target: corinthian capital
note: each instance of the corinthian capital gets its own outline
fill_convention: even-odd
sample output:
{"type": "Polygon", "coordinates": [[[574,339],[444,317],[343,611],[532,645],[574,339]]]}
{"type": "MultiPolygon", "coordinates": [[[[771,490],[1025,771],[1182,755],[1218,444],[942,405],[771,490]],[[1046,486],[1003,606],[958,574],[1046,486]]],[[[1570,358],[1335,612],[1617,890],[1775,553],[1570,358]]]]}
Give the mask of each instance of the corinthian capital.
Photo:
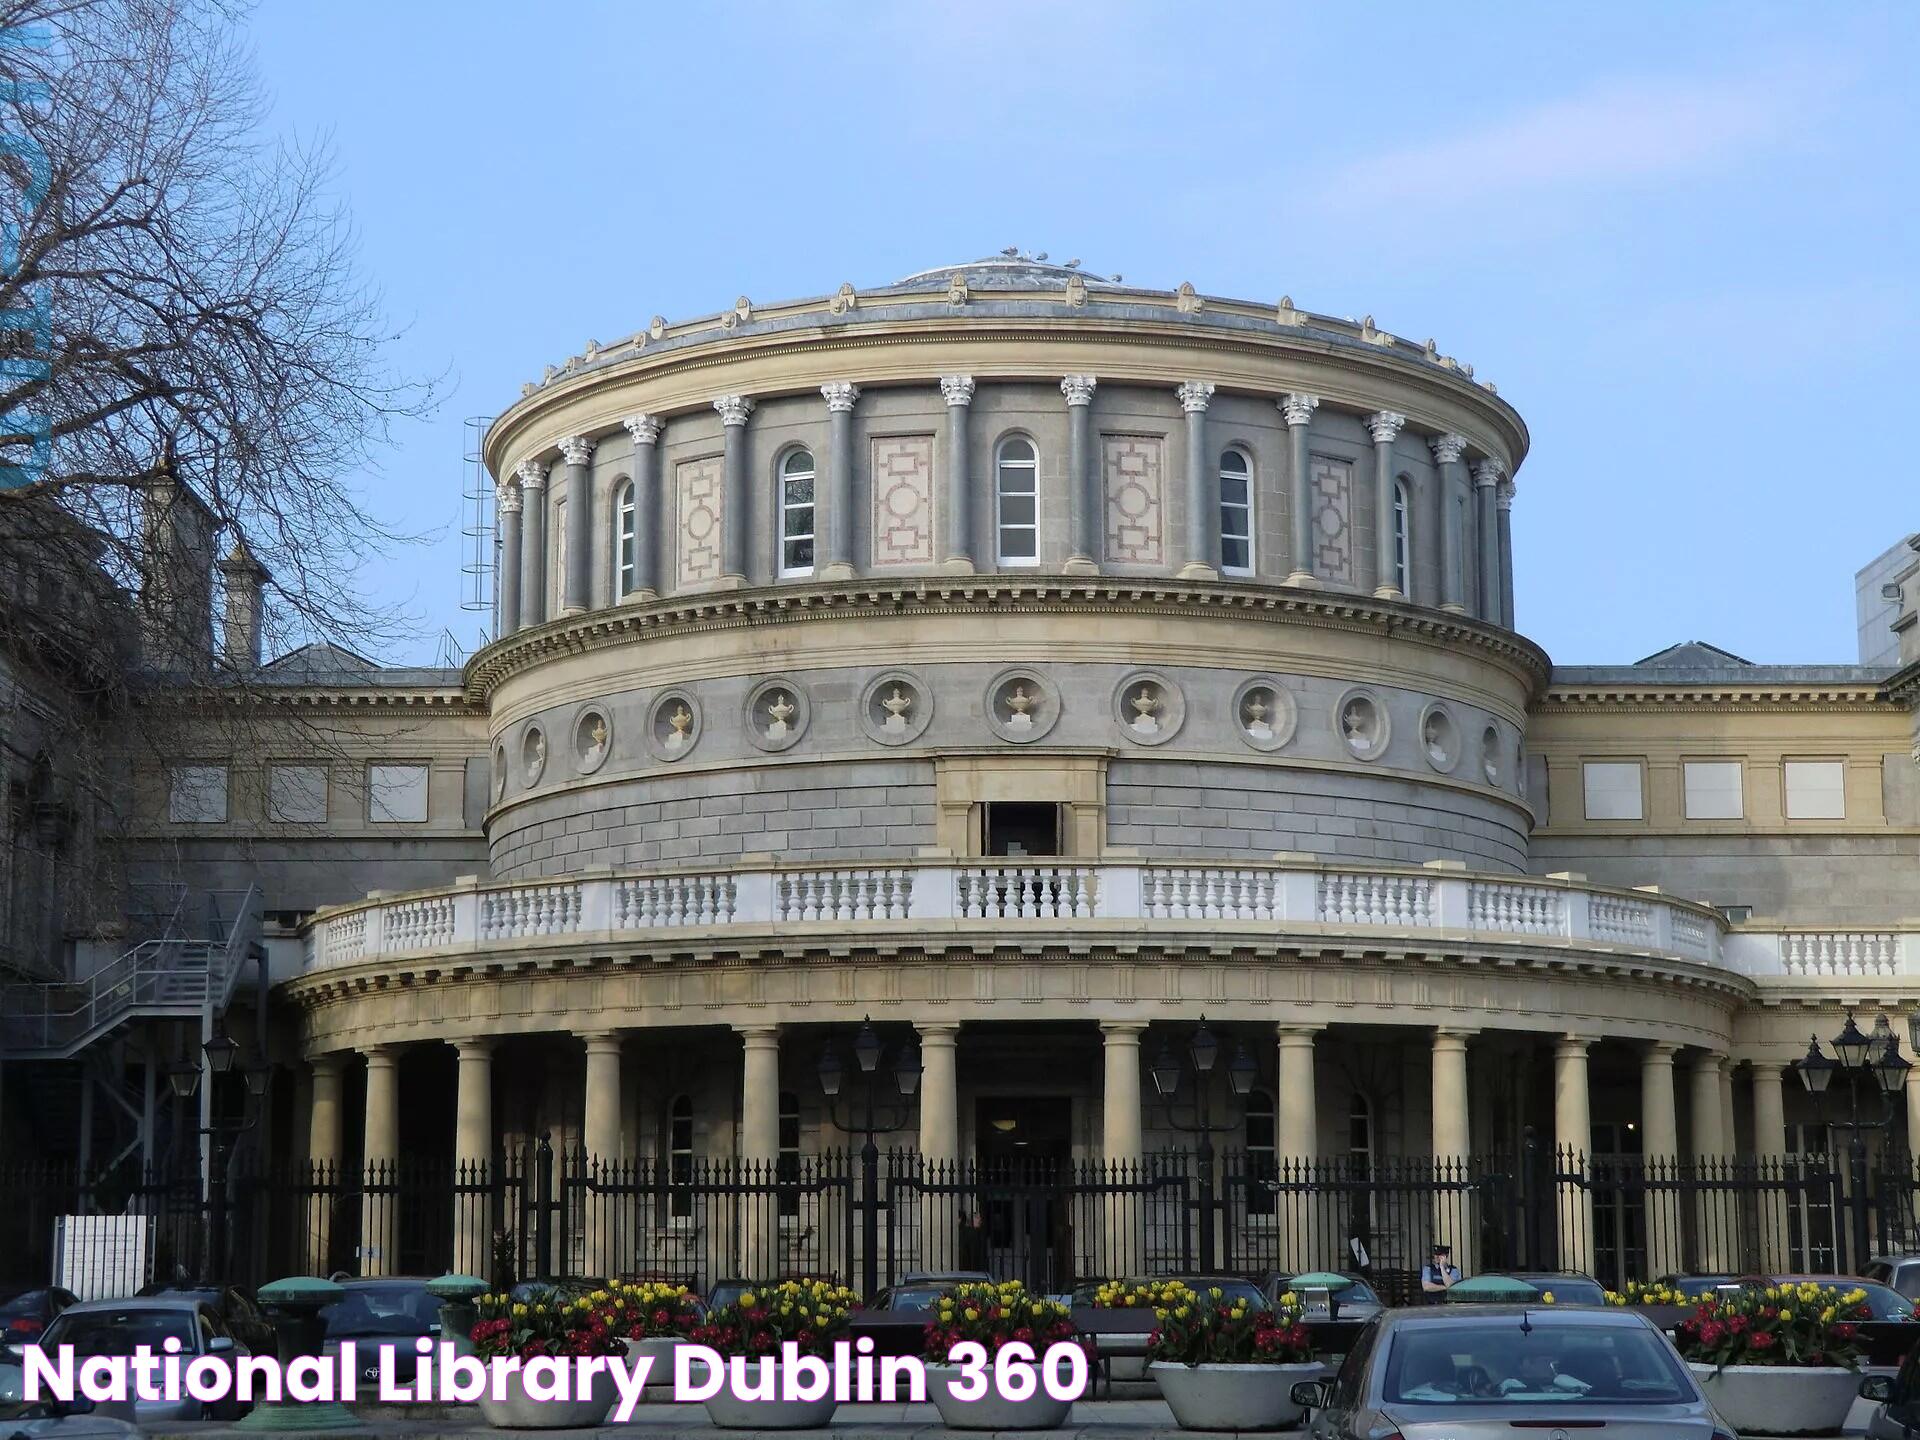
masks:
{"type": "Polygon", "coordinates": [[[852,412],[860,393],[859,388],[851,382],[832,382],[821,387],[821,393],[826,400],[830,412],[852,412]]]}
{"type": "Polygon", "coordinates": [[[1060,387],[1069,407],[1089,405],[1097,384],[1097,378],[1089,374],[1075,374],[1064,377],[1060,383],[1060,387]]]}
{"type": "Polygon", "coordinates": [[[1313,410],[1321,403],[1318,396],[1300,393],[1289,393],[1276,403],[1283,414],[1286,424],[1291,427],[1310,425],[1313,410]]]}
{"type": "Polygon", "coordinates": [[[1212,382],[1190,380],[1180,384],[1175,390],[1184,412],[1190,414],[1205,412],[1216,387],[1212,382]]]}
{"type": "Polygon", "coordinates": [[[1465,437],[1456,433],[1447,433],[1430,437],[1429,444],[1437,463],[1445,465],[1460,462],[1468,443],[1465,437]]]}
{"type": "Polygon", "coordinates": [[[1491,458],[1486,458],[1474,462],[1470,468],[1474,484],[1478,487],[1496,486],[1506,473],[1506,468],[1501,461],[1491,458]]]}
{"type": "Polygon", "coordinates": [[[500,514],[519,513],[523,507],[519,487],[512,478],[508,477],[497,481],[495,485],[497,510],[500,514]]]}
{"type": "Polygon", "coordinates": [[[721,417],[724,426],[731,427],[744,426],[754,407],[754,402],[751,398],[740,395],[727,395],[718,398],[713,402],[714,407],[721,417]]]}
{"type": "Polygon", "coordinates": [[[643,413],[627,417],[623,422],[636,445],[651,445],[657,442],[663,427],[663,420],[659,416],[643,413]]]}
{"type": "Polygon", "coordinates": [[[951,375],[941,377],[939,383],[943,398],[948,406],[966,406],[971,404],[975,391],[975,381],[971,375],[951,375]]]}
{"type": "Polygon", "coordinates": [[[1516,491],[1516,482],[1510,478],[1502,478],[1498,483],[1496,490],[1496,495],[1498,507],[1503,510],[1510,510],[1516,491]]]}
{"type": "Polygon", "coordinates": [[[566,464],[570,466],[579,466],[588,464],[597,443],[595,439],[578,436],[562,438],[558,443],[566,464]]]}
{"type": "Polygon", "coordinates": [[[529,459],[521,462],[515,472],[520,480],[522,491],[543,489],[547,476],[547,466],[540,461],[529,459]]]}
{"type": "Polygon", "coordinates": [[[1367,416],[1365,421],[1375,445],[1390,444],[1396,439],[1399,432],[1406,423],[1407,416],[1398,412],[1382,411],[1367,416]]]}

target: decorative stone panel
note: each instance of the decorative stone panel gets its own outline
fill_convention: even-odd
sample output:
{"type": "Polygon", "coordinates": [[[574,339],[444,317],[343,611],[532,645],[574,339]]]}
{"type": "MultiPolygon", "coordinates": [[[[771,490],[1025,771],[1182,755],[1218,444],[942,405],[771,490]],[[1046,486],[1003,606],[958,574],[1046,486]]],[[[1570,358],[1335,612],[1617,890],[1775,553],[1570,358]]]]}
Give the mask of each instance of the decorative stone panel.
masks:
{"type": "Polygon", "coordinates": [[[924,733],[933,718],[933,694],[922,679],[905,671],[888,671],[873,679],[866,687],[860,702],[859,717],[863,729],[870,738],[883,744],[896,746],[907,744],[924,733]]]}
{"type": "Polygon", "coordinates": [[[1316,455],[1310,465],[1313,555],[1313,573],[1328,584],[1356,584],[1354,549],[1353,470],[1352,462],[1316,455]]]}
{"type": "Polygon", "coordinates": [[[1155,565],[1165,562],[1164,458],[1165,442],[1161,436],[1107,435],[1102,437],[1102,461],[1106,510],[1106,558],[1114,563],[1155,565]]]}
{"type": "Polygon", "coordinates": [[[1029,743],[1042,738],[1053,729],[1060,716],[1062,702],[1057,688],[1035,671],[1021,668],[1003,671],[989,682],[984,697],[988,725],[999,738],[1014,743],[1029,743]]]}
{"type": "Polygon", "coordinates": [[[879,568],[933,563],[934,558],[933,437],[929,435],[875,437],[871,444],[873,512],[872,517],[872,564],[879,568]]]}
{"type": "Polygon", "coordinates": [[[1297,728],[1298,712],[1295,698],[1278,678],[1271,676],[1255,676],[1242,683],[1233,696],[1232,713],[1236,731],[1244,743],[1259,751],[1275,751],[1291,742],[1297,728]]]}
{"type": "Polygon", "coordinates": [[[811,718],[810,699],[805,689],[789,679],[778,677],[761,682],[753,689],[747,700],[742,722],[749,742],[761,750],[776,753],[790,749],[804,735],[811,718]]]}
{"type": "Polygon", "coordinates": [[[529,725],[523,735],[521,749],[523,783],[529,788],[538,783],[544,771],[547,759],[548,745],[544,731],[537,725],[529,725]]]}
{"type": "Polygon", "coordinates": [[[1112,697],[1114,719],[1124,738],[1141,745],[1160,745],[1178,733],[1186,718],[1186,703],[1180,688],[1162,674],[1151,672],[1134,672],[1116,687],[1112,697]]]}
{"type": "Polygon", "coordinates": [[[582,707],[572,725],[574,755],[577,772],[582,775],[592,774],[604,764],[611,750],[612,732],[611,720],[604,708],[598,705],[582,707]]]}
{"type": "Polygon", "coordinates": [[[676,688],[664,692],[655,699],[649,709],[645,737],[648,749],[658,759],[669,762],[681,760],[697,745],[702,731],[701,708],[697,700],[689,691],[676,688]]]}
{"type": "Polygon", "coordinates": [[[676,491],[678,498],[678,580],[681,585],[694,585],[719,579],[722,573],[723,469],[721,457],[711,456],[679,462],[676,468],[676,491]]]}

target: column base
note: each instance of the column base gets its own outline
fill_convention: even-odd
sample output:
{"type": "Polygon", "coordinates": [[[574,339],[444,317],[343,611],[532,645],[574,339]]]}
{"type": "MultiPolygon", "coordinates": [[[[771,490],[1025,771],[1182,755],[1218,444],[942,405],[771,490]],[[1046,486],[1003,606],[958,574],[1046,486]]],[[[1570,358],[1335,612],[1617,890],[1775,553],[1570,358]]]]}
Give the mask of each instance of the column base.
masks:
{"type": "Polygon", "coordinates": [[[723,574],[719,579],[711,584],[710,589],[720,591],[729,591],[747,588],[749,582],[745,576],[736,574],[723,574]]]}
{"type": "Polygon", "coordinates": [[[1397,601],[1402,601],[1407,597],[1395,586],[1380,586],[1373,593],[1375,598],[1397,601]]]}
{"type": "Polygon", "coordinates": [[[1096,575],[1100,573],[1098,565],[1091,559],[1083,555],[1076,555],[1068,558],[1061,569],[1063,573],[1071,575],[1096,575]]]}
{"type": "Polygon", "coordinates": [[[1190,562],[1181,566],[1176,573],[1176,579],[1199,581],[1212,581],[1220,579],[1219,572],[1212,566],[1203,562],[1190,562]]]}
{"type": "Polygon", "coordinates": [[[572,618],[587,613],[588,606],[563,606],[558,612],[557,618],[562,619],[572,618]]]}
{"type": "Polygon", "coordinates": [[[634,604],[655,600],[659,598],[659,591],[649,587],[642,587],[635,590],[622,597],[619,603],[623,605],[634,604]]]}
{"type": "Polygon", "coordinates": [[[1465,606],[1457,603],[1444,603],[1438,608],[1445,613],[1465,615],[1468,613],[1465,606]]]}
{"type": "Polygon", "coordinates": [[[971,558],[963,555],[948,556],[940,566],[942,573],[968,575],[978,573],[975,565],[971,558]]]}
{"type": "Polygon", "coordinates": [[[1320,588],[1320,581],[1309,572],[1295,570],[1288,575],[1283,583],[1290,586],[1295,586],[1303,588],[1320,588]]]}
{"type": "Polygon", "coordinates": [[[817,578],[823,581],[835,582],[851,580],[855,577],[852,565],[846,562],[832,562],[821,569],[817,578]]]}

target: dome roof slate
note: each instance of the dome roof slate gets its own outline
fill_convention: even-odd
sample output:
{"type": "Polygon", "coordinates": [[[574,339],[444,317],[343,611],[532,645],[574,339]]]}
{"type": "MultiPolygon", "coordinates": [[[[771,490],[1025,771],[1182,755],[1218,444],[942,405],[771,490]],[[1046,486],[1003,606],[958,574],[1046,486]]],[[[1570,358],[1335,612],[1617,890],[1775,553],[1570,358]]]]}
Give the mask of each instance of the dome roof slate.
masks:
{"type": "Polygon", "coordinates": [[[963,263],[918,271],[884,288],[892,291],[944,290],[955,273],[963,275],[970,288],[1024,290],[1065,287],[1071,278],[1078,275],[1090,289],[1118,289],[1120,277],[1101,275],[1081,269],[1078,258],[1061,263],[1050,262],[1045,251],[1033,255],[1012,247],[998,254],[963,263]]]}

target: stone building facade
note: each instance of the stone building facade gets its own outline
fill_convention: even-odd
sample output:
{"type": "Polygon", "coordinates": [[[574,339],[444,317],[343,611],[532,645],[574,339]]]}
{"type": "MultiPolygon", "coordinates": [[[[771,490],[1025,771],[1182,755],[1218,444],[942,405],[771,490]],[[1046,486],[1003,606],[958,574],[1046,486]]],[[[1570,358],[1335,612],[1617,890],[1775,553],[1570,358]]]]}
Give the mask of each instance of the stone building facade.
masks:
{"type": "Polygon", "coordinates": [[[498,493],[498,636],[455,674],[322,664],[286,676],[287,691],[342,718],[345,748],[296,784],[300,756],[231,756],[230,807],[182,820],[152,775],[151,834],[193,832],[193,862],[210,883],[251,867],[283,928],[275,1005],[297,1063],[287,1146],[324,1162],[426,1155],[485,1162],[539,1134],[597,1157],[779,1156],[837,1145],[816,1071],[868,1016],[891,1053],[917,1051],[924,1079],[896,1141],[940,1162],[1008,1155],[1136,1162],[1179,1140],[1146,1076],[1201,1018],[1258,1072],[1249,1097],[1217,1096],[1239,1143],[1282,1157],[1460,1156],[1515,1149],[1531,1133],[1588,1155],[1789,1154],[1827,1141],[1789,1066],[1851,1006],[1900,1016],[1920,1002],[1920,800],[1913,720],[1920,665],[1766,667],[1696,644],[1623,668],[1561,668],[1524,636],[1514,610],[1511,516],[1528,430],[1495,388],[1434,347],[1293,307],[1134,287],[1018,255],[927,272],[884,287],[652,326],[553,369],[492,424],[485,450],[498,493]]]}

